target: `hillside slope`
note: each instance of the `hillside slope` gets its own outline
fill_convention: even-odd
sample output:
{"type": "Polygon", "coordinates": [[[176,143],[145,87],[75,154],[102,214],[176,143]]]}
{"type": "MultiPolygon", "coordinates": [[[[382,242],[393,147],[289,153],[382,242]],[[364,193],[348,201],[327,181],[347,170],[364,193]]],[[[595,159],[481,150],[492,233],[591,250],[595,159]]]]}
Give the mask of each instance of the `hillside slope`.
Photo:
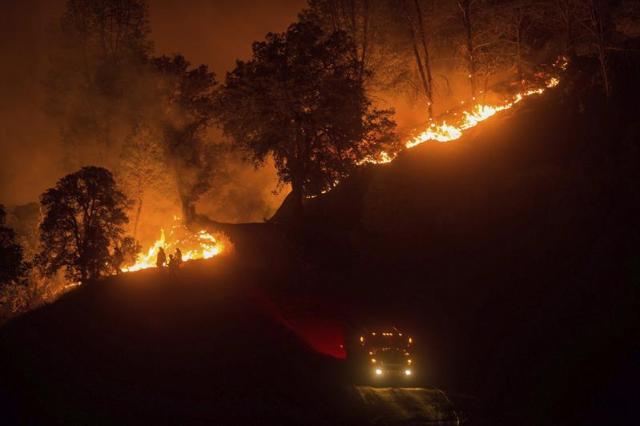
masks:
{"type": "Polygon", "coordinates": [[[345,409],[351,398],[339,385],[341,380],[334,360],[315,353],[284,326],[261,292],[260,287],[268,277],[236,264],[232,257],[222,257],[214,260],[188,264],[176,277],[156,271],[142,271],[76,289],[52,304],[8,324],[0,330],[2,424],[211,424],[334,424],[336,418],[345,423],[356,423],[357,413],[345,409]]]}
{"type": "Polygon", "coordinates": [[[639,395],[632,383],[638,378],[638,279],[640,275],[640,191],[640,134],[635,109],[638,86],[633,69],[625,59],[616,80],[621,90],[607,103],[592,84],[593,64],[581,63],[569,70],[560,87],[495,117],[467,132],[460,140],[444,144],[428,143],[405,153],[389,165],[367,167],[327,195],[307,202],[309,257],[322,261],[320,272],[325,277],[315,288],[316,293],[344,301],[354,322],[383,318],[408,324],[422,334],[426,355],[430,359],[432,380],[451,390],[474,394],[481,400],[492,423],[557,424],[625,423],[634,416],[632,407],[639,395]]]}

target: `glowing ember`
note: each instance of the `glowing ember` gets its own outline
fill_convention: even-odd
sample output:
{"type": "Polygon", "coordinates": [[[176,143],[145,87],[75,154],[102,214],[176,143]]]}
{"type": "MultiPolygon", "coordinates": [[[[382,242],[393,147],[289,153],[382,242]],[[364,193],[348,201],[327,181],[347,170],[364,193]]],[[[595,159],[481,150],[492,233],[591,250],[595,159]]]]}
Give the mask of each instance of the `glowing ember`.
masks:
{"type": "Polygon", "coordinates": [[[547,88],[551,88],[555,87],[559,84],[560,80],[558,78],[554,77],[548,80],[546,86],[547,88]]]}
{"type": "Polygon", "coordinates": [[[79,282],[75,282],[67,284],[62,287],[62,291],[70,290],[71,289],[79,286],[83,283],[79,282]]]}
{"type": "Polygon", "coordinates": [[[160,248],[163,248],[167,256],[174,253],[178,247],[182,252],[182,257],[183,261],[202,259],[209,259],[221,253],[225,248],[228,243],[223,243],[220,237],[216,237],[203,229],[195,233],[190,232],[186,227],[179,225],[174,225],[169,232],[169,238],[166,237],[164,229],[161,229],[159,238],[146,252],[139,255],[135,264],[124,268],[124,272],[131,272],[156,267],[157,256],[160,248]]]}
{"type": "MultiPolygon", "coordinates": [[[[477,125],[501,111],[509,109],[527,97],[542,94],[545,90],[545,88],[534,88],[517,94],[509,101],[500,105],[486,105],[480,104],[476,105],[469,111],[462,111],[463,119],[456,124],[451,124],[444,120],[440,124],[433,123],[424,131],[405,144],[406,148],[409,149],[421,144],[429,141],[446,142],[452,141],[460,138],[464,131],[477,125]]],[[[553,77],[548,80],[545,84],[546,88],[551,88],[556,87],[559,83],[559,78],[553,77]]]]}

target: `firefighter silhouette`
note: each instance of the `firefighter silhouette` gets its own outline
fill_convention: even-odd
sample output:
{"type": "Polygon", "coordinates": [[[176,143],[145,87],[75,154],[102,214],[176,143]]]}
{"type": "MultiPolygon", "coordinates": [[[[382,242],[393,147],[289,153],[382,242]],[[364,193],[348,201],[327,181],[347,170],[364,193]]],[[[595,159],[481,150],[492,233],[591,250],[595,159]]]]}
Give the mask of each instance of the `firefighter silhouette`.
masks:
{"type": "Polygon", "coordinates": [[[166,264],[167,258],[166,260],[166,255],[164,249],[161,247],[159,250],[157,255],[156,266],[160,269],[164,268],[166,264]]]}
{"type": "Polygon", "coordinates": [[[177,267],[178,268],[180,267],[183,262],[182,253],[180,249],[178,248],[177,247],[174,256],[177,267]]]}

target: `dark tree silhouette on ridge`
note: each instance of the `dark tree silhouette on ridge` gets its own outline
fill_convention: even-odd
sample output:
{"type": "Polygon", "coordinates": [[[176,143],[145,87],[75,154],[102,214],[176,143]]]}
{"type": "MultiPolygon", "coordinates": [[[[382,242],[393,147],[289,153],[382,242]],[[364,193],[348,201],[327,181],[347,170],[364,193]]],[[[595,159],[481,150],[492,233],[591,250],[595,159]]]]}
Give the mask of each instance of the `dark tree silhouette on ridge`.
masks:
{"type": "Polygon", "coordinates": [[[378,155],[383,150],[393,154],[398,148],[398,139],[394,133],[395,123],[391,118],[391,111],[374,109],[364,90],[361,75],[361,63],[353,57],[353,46],[348,36],[340,30],[327,35],[316,23],[306,20],[290,25],[286,33],[267,35],[266,41],[253,43],[253,59],[246,61],[238,61],[235,69],[228,74],[219,98],[218,118],[225,133],[233,138],[241,147],[246,148],[255,162],[260,165],[269,155],[273,156],[281,182],[291,183],[293,206],[296,217],[301,218],[303,197],[318,194],[331,188],[365,158],[378,155]]]}
{"type": "Polygon", "coordinates": [[[48,190],[40,197],[44,218],[40,226],[40,235],[42,250],[38,256],[38,262],[44,274],[50,277],[64,268],[66,277],[71,280],[85,282],[115,272],[124,261],[133,257],[139,248],[132,238],[125,236],[125,225],[129,222],[125,211],[130,205],[130,201],[117,187],[111,172],[104,168],[88,166],[59,180],[55,187],[48,190]]]}
{"type": "Polygon", "coordinates": [[[24,278],[26,271],[26,265],[23,260],[23,249],[16,241],[16,233],[10,228],[5,226],[6,218],[6,214],[4,206],[0,204],[0,286],[7,284],[21,282],[24,278]]]}

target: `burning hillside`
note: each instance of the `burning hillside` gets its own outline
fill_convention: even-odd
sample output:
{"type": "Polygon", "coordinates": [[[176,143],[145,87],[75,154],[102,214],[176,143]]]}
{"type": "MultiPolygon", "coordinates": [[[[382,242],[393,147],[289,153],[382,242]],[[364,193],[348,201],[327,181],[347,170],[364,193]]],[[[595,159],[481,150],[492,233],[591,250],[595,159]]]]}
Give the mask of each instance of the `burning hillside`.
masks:
{"type": "Polygon", "coordinates": [[[181,223],[179,218],[174,218],[175,222],[170,228],[168,232],[161,228],[159,238],[145,251],[139,254],[135,263],[124,268],[124,272],[132,272],[156,267],[156,260],[161,247],[168,254],[174,253],[177,249],[181,249],[183,261],[203,259],[209,259],[231,249],[231,243],[225,235],[221,234],[213,234],[203,229],[196,232],[189,230],[186,226],[181,223]]]}
{"type": "MultiPolygon", "coordinates": [[[[438,120],[431,120],[427,128],[405,143],[405,148],[410,149],[427,142],[433,141],[440,142],[450,142],[458,139],[463,135],[464,131],[473,127],[493,116],[497,113],[511,108],[529,96],[542,94],[547,89],[554,88],[560,83],[559,72],[567,69],[568,59],[562,55],[554,64],[555,73],[539,72],[536,76],[536,81],[522,84],[529,87],[518,92],[502,102],[491,105],[479,103],[468,109],[462,109],[448,112],[438,120]]],[[[396,157],[385,152],[381,152],[376,158],[369,158],[361,163],[382,164],[391,162],[396,157]]],[[[463,100],[462,106],[466,105],[463,100]]]]}

